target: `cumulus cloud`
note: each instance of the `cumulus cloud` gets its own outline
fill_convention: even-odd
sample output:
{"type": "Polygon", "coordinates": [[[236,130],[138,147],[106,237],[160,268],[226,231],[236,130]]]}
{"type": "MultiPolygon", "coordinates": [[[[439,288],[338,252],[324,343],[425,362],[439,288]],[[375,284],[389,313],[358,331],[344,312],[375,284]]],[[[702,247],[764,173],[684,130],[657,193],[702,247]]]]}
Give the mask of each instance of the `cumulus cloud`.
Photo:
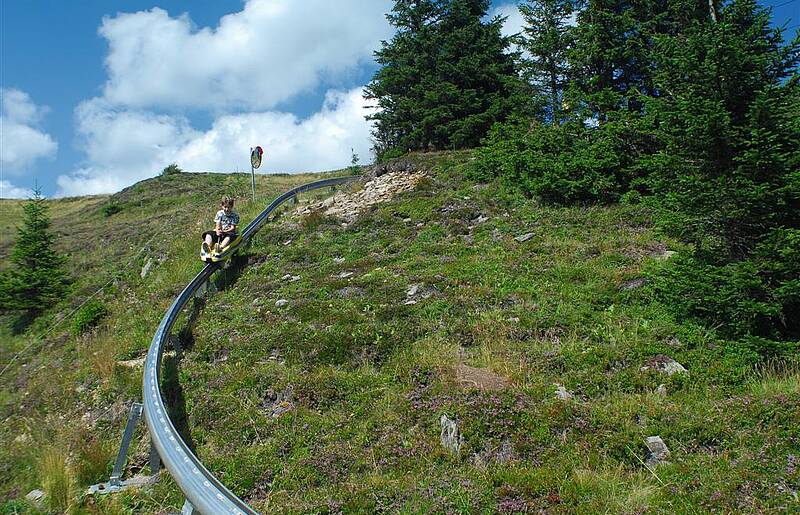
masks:
{"type": "Polygon", "coordinates": [[[0,198],[28,198],[32,197],[34,193],[32,189],[18,187],[6,180],[0,180],[0,198]]]}
{"type": "Polygon", "coordinates": [[[208,109],[242,108],[269,109],[301,92],[313,90],[324,79],[331,79],[370,60],[380,40],[390,36],[390,28],[384,17],[393,4],[387,0],[341,0],[334,2],[326,0],[248,0],[241,11],[222,17],[217,27],[196,30],[189,16],[171,17],[161,8],[104,18],[98,33],[108,41],[109,51],[106,62],[109,77],[104,87],[104,98],[110,102],[136,108],[173,108],[182,107],[208,109]]]}
{"type": "Polygon", "coordinates": [[[0,113],[0,166],[4,174],[20,174],[30,167],[35,161],[41,158],[54,159],[58,147],[57,142],[49,135],[38,128],[42,119],[47,112],[46,107],[36,105],[27,93],[16,89],[0,89],[0,113]]]}
{"type": "Polygon", "coordinates": [[[171,162],[177,162],[181,168],[191,171],[244,171],[249,169],[249,146],[261,145],[265,150],[265,157],[260,172],[292,172],[325,170],[348,166],[351,156],[351,148],[366,161],[370,150],[370,127],[363,117],[367,114],[362,87],[346,92],[328,91],[322,110],[306,119],[301,119],[290,113],[268,111],[220,116],[208,131],[196,131],[183,116],[158,115],[144,111],[120,109],[103,99],[93,99],[82,104],[77,113],[79,131],[82,135],[89,165],[71,174],[58,177],[59,195],[81,195],[116,191],[136,181],[153,176],[171,162]]]}
{"type": "Polygon", "coordinates": [[[503,24],[501,31],[504,36],[510,36],[518,34],[522,32],[525,22],[518,8],[516,3],[499,4],[490,10],[489,15],[492,18],[499,16],[506,18],[503,24]]]}

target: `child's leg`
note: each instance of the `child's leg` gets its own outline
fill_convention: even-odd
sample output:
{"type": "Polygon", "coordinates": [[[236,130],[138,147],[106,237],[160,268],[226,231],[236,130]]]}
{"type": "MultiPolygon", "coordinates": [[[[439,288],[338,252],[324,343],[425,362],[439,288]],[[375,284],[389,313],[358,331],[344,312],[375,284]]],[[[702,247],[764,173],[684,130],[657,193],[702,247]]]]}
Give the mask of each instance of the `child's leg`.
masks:
{"type": "Polygon", "coordinates": [[[227,246],[230,241],[230,236],[225,236],[222,240],[220,244],[220,248],[223,248],[227,246]]]}

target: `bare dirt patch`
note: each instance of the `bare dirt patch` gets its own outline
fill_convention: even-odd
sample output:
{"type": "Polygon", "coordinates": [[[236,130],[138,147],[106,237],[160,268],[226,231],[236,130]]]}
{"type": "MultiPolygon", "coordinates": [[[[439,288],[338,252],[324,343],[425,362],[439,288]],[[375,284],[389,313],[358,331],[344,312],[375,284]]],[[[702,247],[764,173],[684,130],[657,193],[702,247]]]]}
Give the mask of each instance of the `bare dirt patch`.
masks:
{"type": "Polygon", "coordinates": [[[482,391],[500,391],[510,386],[510,381],[506,378],[493,372],[489,369],[472,367],[461,363],[456,368],[456,380],[463,388],[475,388],[482,391]]]}
{"type": "Polygon", "coordinates": [[[300,216],[305,216],[314,213],[320,213],[325,216],[340,218],[347,223],[352,223],[360,213],[373,205],[389,200],[397,194],[414,189],[419,181],[426,176],[426,172],[422,170],[397,170],[369,179],[363,185],[362,189],[352,192],[342,192],[324,200],[306,205],[297,209],[296,214],[300,216]]]}

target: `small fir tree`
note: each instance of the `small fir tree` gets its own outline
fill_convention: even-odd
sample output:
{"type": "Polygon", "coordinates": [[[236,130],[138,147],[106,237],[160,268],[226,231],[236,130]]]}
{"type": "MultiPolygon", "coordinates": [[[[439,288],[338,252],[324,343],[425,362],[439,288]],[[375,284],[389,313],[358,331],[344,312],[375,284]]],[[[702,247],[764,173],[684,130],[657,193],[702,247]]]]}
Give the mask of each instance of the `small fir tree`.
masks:
{"type": "Polygon", "coordinates": [[[12,269],[2,276],[2,294],[0,294],[0,308],[11,311],[24,311],[34,316],[61,299],[69,282],[63,267],[67,258],[56,253],[53,247],[54,237],[49,230],[50,222],[47,205],[39,190],[36,190],[33,197],[23,207],[23,224],[18,229],[17,240],[11,255],[12,269]]]}

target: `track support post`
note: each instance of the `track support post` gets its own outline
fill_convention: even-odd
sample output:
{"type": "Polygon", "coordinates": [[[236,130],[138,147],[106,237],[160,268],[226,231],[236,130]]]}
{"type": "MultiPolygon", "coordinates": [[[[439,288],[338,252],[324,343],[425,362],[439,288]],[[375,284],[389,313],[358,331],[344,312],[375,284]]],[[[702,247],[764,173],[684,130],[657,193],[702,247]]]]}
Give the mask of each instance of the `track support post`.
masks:
{"type": "Polygon", "coordinates": [[[137,487],[152,483],[161,467],[161,461],[156,449],[151,442],[150,451],[150,458],[151,476],[136,476],[126,481],[122,480],[129,447],[134,435],[137,424],[143,413],[143,405],[139,403],[132,403],[120,447],[109,482],[90,486],[87,493],[90,495],[114,493],[129,487],[137,487]]]}
{"type": "Polygon", "coordinates": [[[133,403],[129,412],[129,415],[122,441],[109,482],[112,487],[120,487],[123,468],[127,459],[127,452],[135,430],[136,425],[142,415],[143,405],[139,403],[133,403]]]}
{"type": "Polygon", "coordinates": [[[181,514],[179,515],[200,515],[198,511],[196,510],[188,499],[186,499],[183,506],[181,510],[181,514]]]}

